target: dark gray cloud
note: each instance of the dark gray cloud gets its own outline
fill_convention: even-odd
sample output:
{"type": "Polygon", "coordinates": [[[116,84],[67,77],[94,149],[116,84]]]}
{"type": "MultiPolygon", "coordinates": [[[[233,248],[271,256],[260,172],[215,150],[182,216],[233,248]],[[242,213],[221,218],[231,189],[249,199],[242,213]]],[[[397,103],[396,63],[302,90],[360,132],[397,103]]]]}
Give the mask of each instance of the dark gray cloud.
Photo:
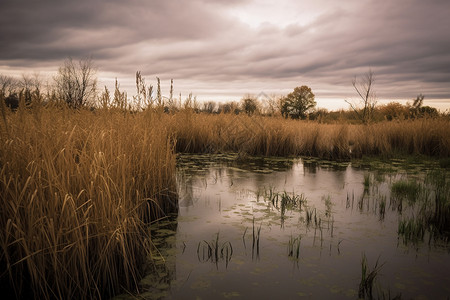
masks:
{"type": "Polygon", "coordinates": [[[336,2],[331,0],[322,0],[313,2],[281,0],[275,4],[265,1],[191,0],[150,1],[140,0],[122,1],[116,0],[42,1],[1,0],[0,5],[0,67],[17,68],[54,64],[56,68],[68,56],[77,57],[92,56],[101,71],[120,76],[132,76],[137,69],[147,76],[159,76],[192,83],[203,92],[215,94],[229,85],[241,92],[246,87],[262,90],[285,90],[306,82],[315,86],[328,98],[335,88],[335,97],[344,97],[351,92],[351,81],[354,76],[363,74],[371,69],[375,72],[379,97],[403,97],[423,93],[429,97],[450,100],[450,40],[448,36],[450,4],[447,0],[401,0],[397,1],[377,0],[336,2]]]}

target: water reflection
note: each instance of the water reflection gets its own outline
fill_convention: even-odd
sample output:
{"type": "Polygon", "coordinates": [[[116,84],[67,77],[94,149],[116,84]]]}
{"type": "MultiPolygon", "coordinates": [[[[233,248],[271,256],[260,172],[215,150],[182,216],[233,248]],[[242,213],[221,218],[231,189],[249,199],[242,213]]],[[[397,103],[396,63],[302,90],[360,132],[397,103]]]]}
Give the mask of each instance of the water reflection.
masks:
{"type": "MultiPolygon", "coordinates": [[[[161,299],[227,299],[231,297],[252,298],[295,298],[301,296],[312,298],[358,298],[362,253],[367,258],[369,267],[379,258],[384,263],[374,291],[376,297],[401,294],[403,298],[446,298],[450,293],[450,276],[443,266],[450,264],[448,241],[436,243],[415,243],[413,249],[398,236],[399,222],[417,210],[405,201],[391,195],[391,185],[407,177],[424,181],[425,173],[410,174],[405,171],[390,172],[365,170],[348,163],[336,163],[302,159],[286,160],[250,159],[245,162],[238,162],[228,157],[183,156],[179,158],[177,181],[180,204],[176,228],[158,233],[167,235],[164,243],[154,242],[164,261],[164,269],[155,269],[164,278],[154,281],[166,284],[164,289],[152,288],[161,292],[161,299]]],[[[146,294],[144,298],[155,299],[146,294]]]]}

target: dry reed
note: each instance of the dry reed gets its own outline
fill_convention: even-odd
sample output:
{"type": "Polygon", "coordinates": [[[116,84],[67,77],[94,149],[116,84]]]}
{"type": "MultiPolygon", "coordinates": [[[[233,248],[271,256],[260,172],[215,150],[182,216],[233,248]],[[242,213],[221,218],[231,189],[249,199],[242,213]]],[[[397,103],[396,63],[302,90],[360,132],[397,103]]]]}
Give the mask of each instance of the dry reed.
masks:
{"type": "Polygon", "coordinates": [[[163,116],[164,123],[177,139],[177,151],[194,153],[215,152],[242,152],[252,155],[281,156],[312,156],[330,159],[348,159],[365,155],[377,155],[387,157],[402,155],[424,155],[440,157],[448,157],[450,153],[450,121],[446,119],[423,119],[399,121],[386,121],[367,125],[347,124],[321,124],[316,122],[285,119],[280,117],[270,117],[223,114],[216,115],[181,112],[176,114],[163,116]]]}
{"type": "Polygon", "coordinates": [[[133,114],[116,111],[103,111],[71,110],[64,108],[51,107],[35,109],[20,108],[16,113],[6,112],[0,131],[0,206],[0,248],[0,285],[9,287],[9,296],[20,298],[26,297],[71,299],[76,298],[103,298],[117,293],[121,287],[133,289],[139,280],[141,269],[151,252],[151,242],[147,222],[176,207],[167,191],[174,190],[175,159],[172,142],[165,128],[152,113],[133,114]]]}
{"type": "Polygon", "coordinates": [[[410,121],[383,122],[366,125],[325,124],[271,117],[224,114],[198,114],[189,109],[170,114],[151,110],[135,113],[112,109],[90,110],[71,110],[66,108],[35,105],[31,108],[25,108],[23,102],[15,113],[6,110],[3,100],[2,105],[2,119],[0,123],[0,225],[3,229],[0,233],[0,284],[11,287],[12,297],[67,298],[99,298],[116,294],[121,287],[133,288],[140,277],[139,272],[151,250],[151,239],[146,223],[176,208],[176,196],[168,193],[175,190],[175,152],[210,153],[230,151],[253,155],[278,156],[313,156],[330,159],[348,159],[365,155],[393,156],[406,154],[448,157],[450,153],[450,122],[445,119],[421,119],[410,121]]]}

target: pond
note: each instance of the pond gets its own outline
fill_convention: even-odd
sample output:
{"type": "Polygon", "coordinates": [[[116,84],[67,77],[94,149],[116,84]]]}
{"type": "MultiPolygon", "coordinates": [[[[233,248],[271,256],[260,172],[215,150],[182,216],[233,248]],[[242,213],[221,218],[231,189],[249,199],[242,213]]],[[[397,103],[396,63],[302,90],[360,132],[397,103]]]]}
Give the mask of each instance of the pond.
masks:
{"type": "Polygon", "coordinates": [[[450,294],[450,249],[448,229],[449,172],[435,164],[415,164],[397,160],[384,163],[366,165],[362,162],[340,163],[308,159],[242,158],[224,155],[181,155],[178,159],[177,176],[179,200],[179,215],[164,219],[153,225],[154,256],[147,275],[141,282],[140,297],[147,299],[289,299],[295,298],[334,299],[382,298],[447,299],[450,294]],[[437,202],[438,197],[444,198],[445,205],[439,208],[437,202]],[[437,218],[438,208],[443,210],[437,218]]]}

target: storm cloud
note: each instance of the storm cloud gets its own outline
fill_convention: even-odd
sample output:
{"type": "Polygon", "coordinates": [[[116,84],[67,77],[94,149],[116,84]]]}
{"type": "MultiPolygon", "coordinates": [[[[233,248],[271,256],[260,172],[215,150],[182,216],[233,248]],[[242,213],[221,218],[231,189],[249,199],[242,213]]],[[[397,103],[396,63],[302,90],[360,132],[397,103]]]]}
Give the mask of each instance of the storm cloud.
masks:
{"type": "Polygon", "coordinates": [[[377,94],[382,99],[410,99],[421,92],[429,99],[438,99],[442,109],[450,108],[450,39],[448,33],[450,26],[450,2],[443,0],[420,1],[416,0],[341,1],[319,0],[312,4],[307,1],[257,1],[193,0],[147,1],[141,0],[123,1],[115,0],[43,1],[1,0],[0,5],[0,70],[21,70],[38,71],[40,66],[54,66],[55,71],[66,57],[78,58],[92,56],[101,73],[121,78],[131,77],[138,70],[148,77],[174,78],[181,92],[188,93],[190,88],[201,98],[221,94],[230,96],[245,92],[285,93],[301,83],[310,85],[318,98],[346,98],[352,95],[351,79],[362,75],[370,69],[375,73],[377,94]]]}

